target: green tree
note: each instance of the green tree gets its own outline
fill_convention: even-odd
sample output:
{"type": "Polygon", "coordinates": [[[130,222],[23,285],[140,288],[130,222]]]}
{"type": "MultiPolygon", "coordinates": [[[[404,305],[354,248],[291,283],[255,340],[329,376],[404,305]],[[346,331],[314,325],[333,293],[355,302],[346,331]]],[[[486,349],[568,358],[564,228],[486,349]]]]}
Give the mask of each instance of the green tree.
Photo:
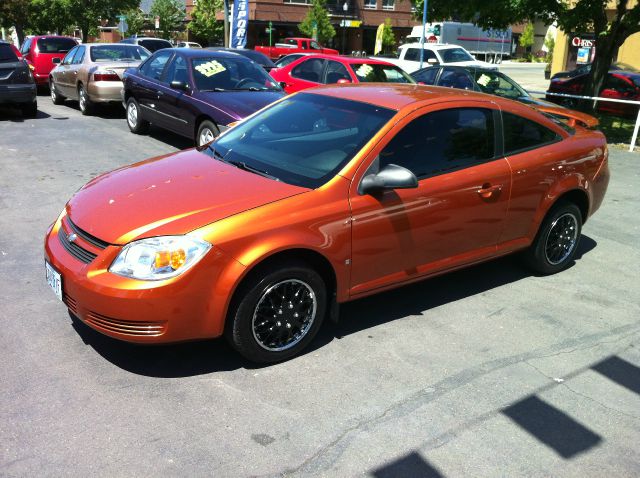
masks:
{"type": "Polygon", "coordinates": [[[325,0],[313,0],[306,16],[298,26],[299,30],[307,36],[312,37],[314,32],[314,22],[317,26],[317,38],[320,43],[325,43],[336,35],[336,31],[331,23],[327,9],[325,0]]]}
{"type": "Polygon", "coordinates": [[[24,37],[26,28],[29,28],[29,19],[33,11],[31,3],[25,0],[0,0],[0,26],[8,28],[13,26],[15,27],[19,42],[22,44],[24,37]]]}
{"type": "Polygon", "coordinates": [[[222,0],[199,0],[191,13],[192,19],[187,28],[199,38],[205,40],[210,43],[214,40],[222,38],[224,26],[222,21],[216,20],[216,12],[223,10],[223,4],[222,0]]]}
{"type": "Polygon", "coordinates": [[[114,22],[117,16],[139,5],[139,0],[63,0],[69,3],[69,15],[72,25],[76,26],[82,31],[82,39],[86,42],[90,33],[96,33],[101,21],[109,21],[114,22]]]}
{"type": "Polygon", "coordinates": [[[128,36],[136,35],[142,32],[145,28],[147,21],[142,11],[138,8],[132,8],[125,13],[127,26],[128,27],[127,34],[128,36]]]}
{"type": "Polygon", "coordinates": [[[155,0],[150,11],[151,16],[155,17],[159,17],[159,32],[161,37],[169,40],[174,32],[182,27],[186,15],[184,6],[185,5],[178,0],[155,0]]]}
{"type": "MultiPolygon", "coordinates": [[[[575,0],[571,1],[543,0],[495,0],[488,2],[484,0],[467,0],[463,2],[452,2],[448,0],[428,0],[428,20],[457,18],[461,21],[472,21],[484,27],[505,28],[511,24],[538,19],[548,24],[555,22],[565,32],[594,32],[596,40],[596,51],[592,67],[583,94],[591,95],[600,91],[615,53],[628,37],[640,31],[640,2],[632,0],[575,0]],[[613,8],[607,9],[610,4],[613,8]]],[[[418,14],[422,12],[423,0],[413,0],[418,14]]]]}
{"type": "Polygon", "coordinates": [[[382,48],[384,53],[388,53],[394,49],[396,43],[396,39],[392,27],[392,22],[390,18],[386,18],[384,24],[382,35],[382,48]]]}
{"type": "Polygon", "coordinates": [[[533,23],[528,23],[525,27],[519,39],[519,43],[525,50],[525,56],[529,61],[531,58],[531,48],[534,43],[534,27],[533,23]]]}

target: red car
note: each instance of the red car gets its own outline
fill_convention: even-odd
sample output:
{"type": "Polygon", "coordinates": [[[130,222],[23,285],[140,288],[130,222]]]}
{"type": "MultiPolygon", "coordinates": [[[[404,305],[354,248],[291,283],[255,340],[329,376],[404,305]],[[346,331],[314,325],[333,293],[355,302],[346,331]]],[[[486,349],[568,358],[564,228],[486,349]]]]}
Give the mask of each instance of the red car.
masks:
{"type": "Polygon", "coordinates": [[[361,58],[333,55],[309,55],[301,58],[281,68],[271,70],[270,75],[280,83],[288,94],[323,84],[346,83],[387,82],[398,83],[416,83],[413,79],[399,67],[383,61],[366,58],[361,58]]]}
{"type": "MultiPolygon", "coordinates": [[[[610,70],[599,95],[601,97],[624,100],[640,101],[640,72],[632,67],[625,65],[625,69],[618,69],[610,70]]],[[[581,95],[588,76],[588,71],[583,74],[571,77],[555,78],[551,80],[548,92],[581,95]]],[[[638,105],[604,101],[598,101],[597,110],[621,116],[636,116],[638,112],[638,105]]],[[[547,95],[546,100],[558,103],[571,108],[576,106],[578,100],[571,98],[565,98],[551,95],[547,95]]]]}
{"type": "Polygon", "coordinates": [[[24,42],[20,50],[22,55],[32,67],[34,77],[37,85],[48,85],[50,71],[62,60],[69,51],[78,44],[74,38],[61,36],[49,35],[29,37],[24,42]]]}
{"type": "Polygon", "coordinates": [[[340,53],[336,49],[327,48],[319,44],[315,40],[307,38],[287,38],[281,43],[276,43],[276,45],[272,47],[262,46],[256,46],[255,50],[274,60],[293,53],[312,52],[323,54],[336,54],[340,53]]]}

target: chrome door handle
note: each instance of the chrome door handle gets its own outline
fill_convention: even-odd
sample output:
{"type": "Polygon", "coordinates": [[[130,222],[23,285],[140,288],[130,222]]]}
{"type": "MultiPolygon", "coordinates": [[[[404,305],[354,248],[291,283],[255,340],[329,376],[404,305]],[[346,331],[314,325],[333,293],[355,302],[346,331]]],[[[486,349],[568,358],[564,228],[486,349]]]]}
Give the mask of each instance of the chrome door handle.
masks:
{"type": "Polygon", "coordinates": [[[490,197],[495,193],[496,193],[500,192],[503,186],[503,185],[495,185],[491,186],[489,183],[485,183],[476,191],[480,196],[484,198],[488,198],[490,197]]]}

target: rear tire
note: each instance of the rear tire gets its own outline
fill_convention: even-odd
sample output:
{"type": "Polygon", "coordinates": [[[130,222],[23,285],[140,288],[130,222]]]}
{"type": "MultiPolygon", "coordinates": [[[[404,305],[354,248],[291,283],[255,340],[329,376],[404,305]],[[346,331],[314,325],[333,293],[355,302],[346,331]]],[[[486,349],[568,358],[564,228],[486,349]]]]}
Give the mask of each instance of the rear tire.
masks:
{"type": "Polygon", "coordinates": [[[543,221],[533,243],[525,253],[524,258],[528,265],[535,271],[544,275],[554,274],[563,270],[571,264],[578,248],[583,220],[581,211],[574,203],[566,202],[560,202],[552,207],[543,221]]]}
{"type": "Polygon", "coordinates": [[[65,97],[59,94],[55,88],[55,84],[51,79],[49,83],[50,94],[52,101],[54,105],[60,105],[64,103],[65,97]]]}
{"type": "Polygon", "coordinates": [[[79,85],[78,89],[79,107],[82,114],[86,116],[91,115],[93,111],[93,104],[90,100],[88,95],[83,85],[79,85]]]}
{"type": "Polygon", "coordinates": [[[126,118],[128,126],[131,132],[135,134],[142,134],[147,132],[149,128],[149,122],[143,119],[139,105],[136,100],[132,97],[130,97],[127,102],[126,109],[126,118]]]}
{"type": "Polygon", "coordinates": [[[22,104],[21,109],[23,117],[30,118],[35,118],[37,114],[37,102],[33,102],[33,103],[22,104]]]}
{"type": "Polygon", "coordinates": [[[296,355],[310,343],[320,328],[326,312],[327,297],[326,286],[321,276],[314,270],[302,263],[287,263],[275,268],[262,271],[251,277],[241,286],[231,307],[225,334],[228,341],[239,353],[252,362],[263,363],[272,363],[288,359],[296,355]]]}

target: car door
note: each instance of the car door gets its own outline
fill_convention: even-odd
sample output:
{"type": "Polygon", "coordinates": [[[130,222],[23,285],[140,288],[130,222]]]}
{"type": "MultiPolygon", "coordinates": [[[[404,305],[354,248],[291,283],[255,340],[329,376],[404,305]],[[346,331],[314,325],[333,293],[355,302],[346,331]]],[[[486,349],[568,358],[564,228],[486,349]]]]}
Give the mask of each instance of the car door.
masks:
{"type": "Polygon", "coordinates": [[[67,79],[67,83],[69,91],[68,97],[74,98],[78,96],[78,78],[79,70],[83,64],[86,48],[84,45],[78,46],[75,54],[72,59],[68,69],[65,73],[67,79]]]}
{"type": "Polygon", "coordinates": [[[355,295],[475,262],[494,255],[507,213],[511,179],[510,167],[501,154],[502,145],[498,131],[499,111],[495,103],[467,101],[423,108],[401,120],[370,154],[356,174],[350,190],[352,213],[352,253],[351,294],[355,295]],[[416,189],[391,189],[372,194],[361,194],[358,189],[362,177],[389,164],[400,165],[412,171],[419,180],[416,189]]]}
{"type": "Polygon", "coordinates": [[[160,50],[153,55],[141,65],[136,74],[130,76],[130,94],[135,98],[139,105],[144,119],[155,124],[162,124],[161,116],[157,111],[159,84],[165,69],[173,53],[171,50],[160,50]]]}
{"type": "Polygon", "coordinates": [[[176,54],[168,65],[161,79],[157,85],[158,102],[157,102],[158,124],[181,135],[192,137],[194,132],[194,117],[189,123],[189,117],[194,116],[188,104],[190,87],[192,86],[188,74],[188,64],[186,60],[182,55],[176,54]],[[178,81],[185,85],[188,89],[175,89],[170,86],[172,81],[178,81]]]}
{"type": "Polygon", "coordinates": [[[326,60],[320,58],[308,57],[290,69],[290,78],[286,83],[285,90],[287,93],[291,93],[320,85],[322,84],[326,60]]]}
{"type": "Polygon", "coordinates": [[[56,68],[52,72],[52,77],[58,92],[65,97],[69,96],[69,85],[70,79],[68,74],[74,57],[79,47],[73,47],[67,54],[56,68]]]}

